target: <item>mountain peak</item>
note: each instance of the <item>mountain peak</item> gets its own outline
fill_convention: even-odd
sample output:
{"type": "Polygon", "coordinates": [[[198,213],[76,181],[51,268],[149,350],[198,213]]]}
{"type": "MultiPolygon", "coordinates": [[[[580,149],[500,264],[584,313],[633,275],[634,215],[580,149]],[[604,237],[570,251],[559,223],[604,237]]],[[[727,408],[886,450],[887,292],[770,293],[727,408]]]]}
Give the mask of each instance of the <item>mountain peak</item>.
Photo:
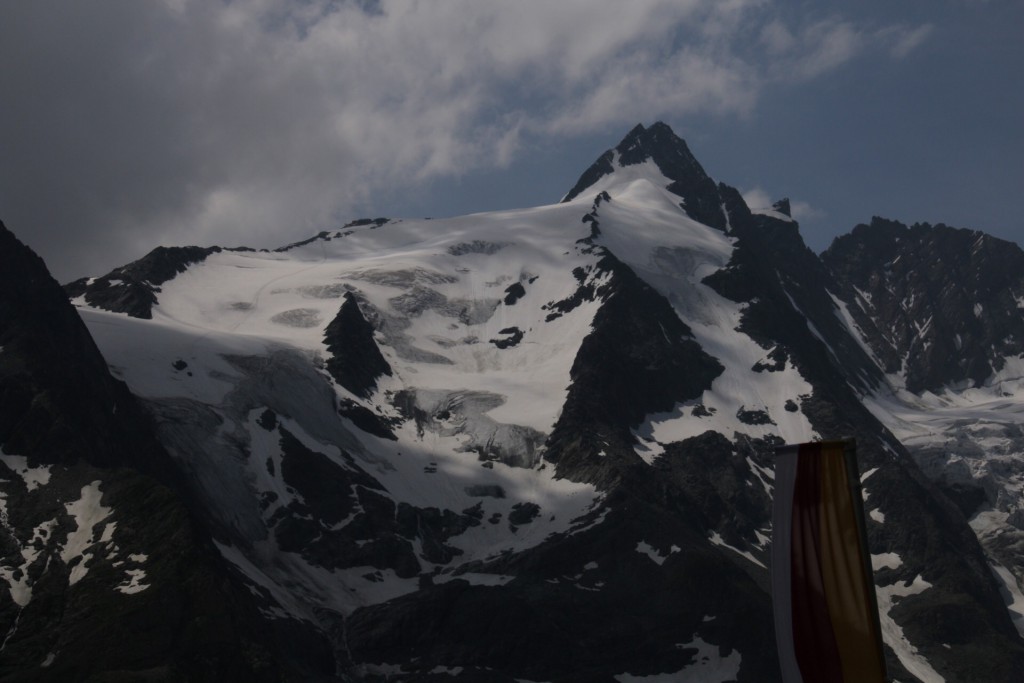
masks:
{"type": "Polygon", "coordinates": [[[638,123],[615,148],[606,151],[586,170],[562,201],[567,203],[620,169],[652,161],[667,182],[666,188],[683,199],[682,206],[692,218],[721,230],[725,225],[718,188],[692,153],[684,140],[675,133],[669,125],[659,121],[647,127],[638,123]]]}
{"type": "Polygon", "coordinates": [[[792,212],[790,198],[785,197],[772,204],[772,209],[788,217],[792,217],[792,212]]]}
{"type": "Polygon", "coordinates": [[[615,149],[619,156],[619,163],[623,166],[638,164],[648,160],[654,161],[666,176],[673,180],[679,180],[685,176],[708,178],[707,174],[693,155],[685,141],[674,132],[670,126],[659,121],[646,128],[641,123],[633,128],[615,149]]]}

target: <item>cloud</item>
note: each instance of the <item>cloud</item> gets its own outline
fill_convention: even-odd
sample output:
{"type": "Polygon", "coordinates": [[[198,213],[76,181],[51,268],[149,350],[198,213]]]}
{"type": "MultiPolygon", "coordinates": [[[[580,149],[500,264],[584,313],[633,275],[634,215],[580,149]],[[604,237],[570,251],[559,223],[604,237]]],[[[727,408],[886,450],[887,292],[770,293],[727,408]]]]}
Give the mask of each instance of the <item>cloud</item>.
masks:
{"type": "Polygon", "coordinates": [[[896,59],[903,59],[925,42],[933,32],[934,26],[930,24],[925,24],[915,28],[901,27],[889,27],[879,31],[879,38],[883,41],[888,42],[890,55],[896,59]]]}
{"type": "Polygon", "coordinates": [[[792,217],[799,222],[808,222],[822,219],[828,216],[826,212],[815,207],[805,201],[791,201],[791,209],[792,217]]]}
{"type": "Polygon", "coordinates": [[[785,54],[797,47],[797,39],[785,25],[781,20],[773,20],[763,26],[759,37],[761,42],[765,47],[768,53],[775,56],[785,54]]]}
{"type": "Polygon", "coordinates": [[[783,20],[775,18],[763,25],[757,39],[769,58],[765,68],[765,75],[774,80],[797,83],[815,79],[867,54],[878,52],[886,53],[893,59],[903,59],[927,40],[934,28],[930,23],[912,27],[901,25],[889,25],[879,28],[872,28],[840,17],[833,16],[822,19],[811,19],[796,27],[787,26],[783,20]]]}
{"type": "Polygon", "coordinates": [[[356,215],[388,189],[510,164],[523,149],[547,140],[696,113],[745,114],[755,110],[761,91],[781,80],[810,81],[861,55],[871,46],[884,46],[894,58],[902,58],[929,37],[929,27],[870,30],[836,18],[787,27],[763,0],[522,0],[515,2],[372,0],[265,0],[66,3],[38,0],[8,6],[0,23],[0,56],[9,67],[0,72],[0,149],[0,216],[24,239],[41,250],[61,279],[97,272],[137,257],[159,243],[240,244],[276,246],[356,215]]]}
{"type": "Polygon", "coordinates": [[[766,208],[770,208],[776,200],[771,197],[762,187],[756,187],[741,193],[742,197],[749,208],[753,210],[766,208]]]}
{"type": "MultiPolygon", "coordinates": [[[[754,211],[761,209],[770,209],[779,198],[774,198],[760,185],[740,193],[749,208],[754,211]]],[[[825,217],[826,213],[805,201],[790,199],[791,217],[801,223],[819,220],[825,217]]]]}

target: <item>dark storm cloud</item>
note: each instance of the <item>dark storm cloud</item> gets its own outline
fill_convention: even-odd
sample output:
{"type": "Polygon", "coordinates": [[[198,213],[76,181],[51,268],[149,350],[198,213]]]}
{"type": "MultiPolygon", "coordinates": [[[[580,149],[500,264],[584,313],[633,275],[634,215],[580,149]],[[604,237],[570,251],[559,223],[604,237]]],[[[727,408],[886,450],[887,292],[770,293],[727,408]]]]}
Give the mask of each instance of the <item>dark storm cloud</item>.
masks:
{"type": "Polygon", "coordinates": [[[505,167],[531,145],[666,116],[751,114],[766,86],[812,80],[874,48],[902,59],[928,37],[927,25],[865,26],[835,18],[793,21],[760,0],[567,0],[506,3],[453,0],[442,2],[214,1],[109,2],[5,2],[0,17],[0,219],[44,256],[60,280],[98,273],[137,257],[160,243],[277,246],[358,212],[372,198],[473,170],[505,167]]]}

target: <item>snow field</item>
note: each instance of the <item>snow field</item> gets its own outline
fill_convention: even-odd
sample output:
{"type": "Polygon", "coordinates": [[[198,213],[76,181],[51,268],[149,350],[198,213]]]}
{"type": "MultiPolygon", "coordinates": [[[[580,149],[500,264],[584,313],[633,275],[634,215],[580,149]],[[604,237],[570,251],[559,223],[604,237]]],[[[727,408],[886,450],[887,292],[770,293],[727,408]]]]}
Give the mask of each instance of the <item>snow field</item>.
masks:
{"type": "MultiPolygon", "coordinates": [[[[426,430],[422,437],[416,434],[415,425],[405,424],[397,430],[399,442],[381,440],[376,448],[387,450],[394,471],[379,474],[378,479],[395,498],[421,508],[435,507],[460,512],[480,503],[484,514],[482,523],[448,540],[448,544],[463,551],[458,563],[490,559],[506,551],[519,552],[540,543],[551,535],[573,531],[573,523],[592,509],[601,500],[594,486],[554,478],[553,467],[531,468],[511,467],[500,462],[491,462],[492,468],[484,468],[476,453],[462,450],[462,439],[458,436],[444,436],[426,430]],[[535,503],[540,512],[529,524],[519,525],[514,533],[509,530],[508,518],[513,506],[520,503],[535,503]],[[466,489],[471,486],[497,486],[504,492],[504,497],[472,495],[466,489]],[[491,524],[488,520],[496,515],[502,516],[499,523],[491,524]],[[423,470],[432,463],[437,466],[435,473],[423,470]]],[[[364,442],[375,438],[366,436],[364,442]]],[[[421,558],[422,565],[430,564],[421,558]]]]}
{"type": "Polygon", "coordinates": [[[126,382],[133,393],[143,398],[184,397],[215,405],[222,402],[239,376],[238,371],[222,357],[226,354],[245,355],[264,355],[270,346],[259,338],[248,338],[184,324],[169,318],[160,311],[154,311],[154,320],[142,320],[115,313],[89,308],[80,308],[79,313],[102,352],[111,364],[111,373],[126,382]],[[188,366],[177,371],[172,364],[183,360],[188,366]]]}
{"type": "Polygon", "coordinates": [[[718,359],[726,369],[702,397],[668,412],[649,416],[648,421],[637,430],[638,436],[662,443],[684,440],[712,429],[728,435],[740,433],[754,438],[776,433],[792,444],[816,437],[803,413],[785,410],[788,399],[798,404],[801,396],[811,393],[811,387],[789,362],[782,372],[753,372],[753,365],[765,360],[769,352],[738,330],[744,305],[727,300],[701,281],[730,262],[734,239],[689,218],[678,205],[678,198],[645,177],[607,187],[612,200],[601,204],[597,212],[601,233],[597,243],[607,247],[661,294],[667,298],[705,352],[718,359]],[[775,424],[753,425],[741,421],[736,414],[741,410],[767,412],[775,424]],[[698,402],[714,414],[702,417],[693,416],[690,412],[698,402]]]}

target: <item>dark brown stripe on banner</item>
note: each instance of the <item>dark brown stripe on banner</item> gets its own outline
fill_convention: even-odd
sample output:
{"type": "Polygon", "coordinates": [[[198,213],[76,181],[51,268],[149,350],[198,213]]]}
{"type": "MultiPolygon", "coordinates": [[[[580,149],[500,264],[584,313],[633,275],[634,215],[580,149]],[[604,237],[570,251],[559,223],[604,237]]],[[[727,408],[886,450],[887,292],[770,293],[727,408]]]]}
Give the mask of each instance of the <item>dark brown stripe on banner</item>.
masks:
{"type": "Polygon", "coordinates": [[[799,449],[793,508],[791,570],[793,631],[797,661],[805,681],[817,683],[844,683],[839,654],[826,599],[822,575],[820,538],[821,518],[821,444],[804,444],[799,449]]]}

